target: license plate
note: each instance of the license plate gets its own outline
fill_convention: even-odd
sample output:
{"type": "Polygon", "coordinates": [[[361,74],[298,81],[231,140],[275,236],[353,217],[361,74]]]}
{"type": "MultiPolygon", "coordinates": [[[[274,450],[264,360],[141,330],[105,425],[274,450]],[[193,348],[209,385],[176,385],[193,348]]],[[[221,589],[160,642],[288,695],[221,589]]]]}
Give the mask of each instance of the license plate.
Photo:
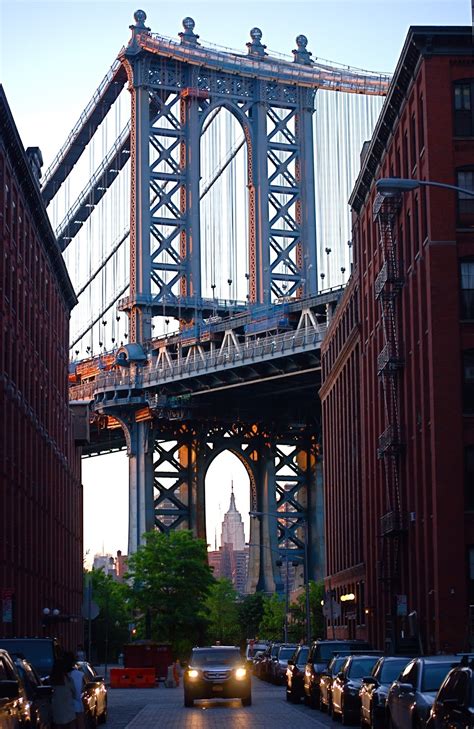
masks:
{"type": "Polygon", "coordinates": [[[212,690],[218,692],[224,691],[223,690],[223,686],[221,685],[213,685],[212,690]]]}

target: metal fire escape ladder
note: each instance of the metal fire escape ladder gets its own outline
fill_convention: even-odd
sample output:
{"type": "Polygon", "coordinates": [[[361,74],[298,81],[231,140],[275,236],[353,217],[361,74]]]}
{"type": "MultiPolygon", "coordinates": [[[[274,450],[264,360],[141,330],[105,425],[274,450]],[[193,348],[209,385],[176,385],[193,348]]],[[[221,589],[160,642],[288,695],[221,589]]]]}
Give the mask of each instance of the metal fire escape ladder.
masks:
{"type": "Polygon", "coordinates": [[[406,516],[402,509],[400,494],[400,463],[403,450],[403,439],[400,418],[399,395],[399,380],[404,364],[399,337],[399,297],[403,282],[400,274],[401,268],[399,249],[394,231],[401,202],[400,197],[388,198],[378,195],[374,203],[373,214],[379,230],[382,265],[374,285],[376,298],[380,306],[384,346],[377,359],[377,370],[383,390],[386,418],[386,426],[384,432],[380,434],[378,441],[377,457],[383,461],[386,487],[386,510],[380,520],[380,535],[382,539],[382,555],[379,565],[379,578],[388,584],[396,580],[399,572],[399,556],[401,535],[406,531],[406,516]]]}

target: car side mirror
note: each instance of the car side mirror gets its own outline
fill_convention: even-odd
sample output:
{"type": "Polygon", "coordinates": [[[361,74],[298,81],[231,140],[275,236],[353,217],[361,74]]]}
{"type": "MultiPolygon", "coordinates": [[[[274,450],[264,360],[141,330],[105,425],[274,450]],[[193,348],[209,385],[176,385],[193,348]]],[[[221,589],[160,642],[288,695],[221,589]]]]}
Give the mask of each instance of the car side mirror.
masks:
{"type": "Polygon", "coordinates": [[[293,660],[291,659],[289,659],[288,662],[288,666],[294,666],[295,664],[293,660]]]}
{"type": "Polygon", "coordinates": [[[403,693],[408,693],[413,691],[414,689],[413,685],[410,683],[399,683],[398,685],[398,689],[403,693]]]}
{"type": "Polygon", "coordinates": [[[345,676],[343,672],[339,672],[337,675],[337,678],[342,681],[346,680],[345,679],[345,676]]]}
{"type": "Polygon", "coordinates": [[[372,676],[365,676],[367,677],[363,677],[362,682],[368,685],[372,685],[374,686],[378,684],[377,680],[372,676]]]}
{"type": "Polygon", "coordinates": [[[14,699],[19,697],[19,685],[18,681],[14,680],[4,680],[0,682],[0,698],[7,699],[14,699]]]}

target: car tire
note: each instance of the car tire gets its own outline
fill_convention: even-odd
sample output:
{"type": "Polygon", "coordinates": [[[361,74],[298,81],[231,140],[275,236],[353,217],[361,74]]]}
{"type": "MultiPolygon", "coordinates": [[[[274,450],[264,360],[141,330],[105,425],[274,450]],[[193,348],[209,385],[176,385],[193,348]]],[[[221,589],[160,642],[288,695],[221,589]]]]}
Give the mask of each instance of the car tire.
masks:
{"type": "Polygon", "coordinates": [[[97,729],[98,723],[97,714],[95,711],[94,713],[90,713],[87,718],[87,729],[97,729]]]}
{"type": "Polygon", "coordinates": [[[252,704],[252,697],[250,693],[248,696],[242,698],[242,706],[246,706],[245,707],[253,705],[252,704]]]}
{"type": "Polygon", "coordinates": [[[395,724],[392,719],[390,711],[387,711],[387,725],[388,729],[395,729],[395,724]]]}
{"type": "Polygon", "coordinates": [[[292,692],[290,697],[291,703],[296,704],[300,704],[300,696],[292,692]]]}
{"type": "Polygon", "coordinates": [[[99,718],[98,716],[98,723],[101,724],[105,724],[107,720],[107,710],[108,712],[107,704],[107,700],[105,703],[104,709],[100,716],[99,718]]]}
{"type": "Polygon", "coordinates": [[[193,707],[194,703],[194,700],[192,699],[185,693],[184,696],[184,706],[185,708],[189,708],[193,707]]]}

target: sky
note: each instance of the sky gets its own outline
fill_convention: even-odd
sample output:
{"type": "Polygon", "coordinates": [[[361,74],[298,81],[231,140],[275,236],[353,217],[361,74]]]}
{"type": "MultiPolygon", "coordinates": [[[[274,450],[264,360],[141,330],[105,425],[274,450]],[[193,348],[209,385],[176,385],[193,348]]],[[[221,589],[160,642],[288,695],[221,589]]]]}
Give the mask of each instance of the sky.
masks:
{"type": "MultiPolygon", "coordinates": [[[[42,0],[0,0],[0,77],[24,145],[41,147],[46,170],[122,46],[128,42],[134,11],[139,8],[138,1],[102,0],[61,0],[46,2],[42,0]]],[[[268,51],[291,54],[297,34],[305,33],[313,57],[379,72],[393,72],[410,25],[471,25],[471,0],[309,0],[302,2],[277,0],[225,1],[200,2],[196,0],[146,1],[141,7],[147,14],[147,24],[153,32],[174,38],[182,29],[182,18],[193,16],[200,40],[245,52],[250,29],[260,27],[268,51]]],[[[126,454],[120,453],[83,460],[84,510],[84,548],[89,561],[94,553],[127,551],[128,517],[128,467],[126,454]]],[[[234,456],[225,453],[210,466],[206,483],[206,498],[208,522],[208,541],[213,547],[216,533],[219,541],[220,523],[229,504],[231,479],[234,481],[237,506],[244,516],[248,535],[249,484],[243,468],[234,456]]]]}

